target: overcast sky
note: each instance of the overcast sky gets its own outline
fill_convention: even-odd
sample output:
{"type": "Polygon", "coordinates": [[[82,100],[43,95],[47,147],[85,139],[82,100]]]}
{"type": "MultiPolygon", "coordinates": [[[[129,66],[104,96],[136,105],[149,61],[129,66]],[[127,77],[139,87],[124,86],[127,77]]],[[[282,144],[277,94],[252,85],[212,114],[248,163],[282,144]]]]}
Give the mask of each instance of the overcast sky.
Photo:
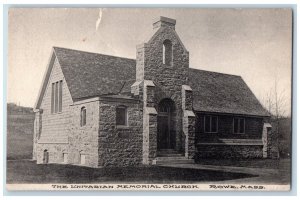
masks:
{"type": "Polygon", "coordinates": [[[9,50],[8,65],[8,102],[14,102],[24,106],[34,106],[50,56],[52,46],[63,47],[124,57],[135,58],[137,45],[148,40],[153,33],[152,28],[153,20],[160,16],[164,16],[176,19],[176,30],[184,45],[190,53],[190,67],[200,69],[238,75],[242,76],[245,81],[260,101],[274,86],[275,77],[278,78],[279,91],[283,92],[286,103],[285,111],[290,114],[291,82],[292,14],[290,9],[119,9],[115,8],[95,9],[36,9],[9,9],[9,40],[8,44],[9,50]]]}

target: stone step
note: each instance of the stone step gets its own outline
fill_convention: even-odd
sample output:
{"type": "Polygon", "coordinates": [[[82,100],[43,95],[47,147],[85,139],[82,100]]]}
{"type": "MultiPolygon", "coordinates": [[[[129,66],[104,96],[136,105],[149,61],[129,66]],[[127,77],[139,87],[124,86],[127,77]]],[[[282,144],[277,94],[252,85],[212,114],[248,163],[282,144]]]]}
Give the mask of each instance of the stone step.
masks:
{"type": "Polygon", "coordinates": [[[187,159],[186,157],[182,156],[178,156],[174,157],[156,157],[156,158],[153,163],[154,164],[158,165],[171,164],[193,164],[194,162],[194,160],[192,159],[187,159]]]}
{"type": "Polygon", "coordinates": [[[163,149],[165,150],[160,150],[156,153],[161,154],[178,154],[179,152],[173,149],[163,149]]]}
{"type": "Polygon", "coordinates": [[[161,150],[157,150],[160,152],[178,152],[174,149],[159,149],[161,150]]]}
{"type": "Polygon", "coordinates": [[[157,156],[160,157],[180,157],[184,155],[182,154],[176,153],[172,154],[168,153],[158,153],[157,156]]]}
{"type": "Polygon", "coordinates": [[[178,160],[184,160],[188,159],[182,156],[177,156],[175,157],[156,157],[156,160],[163,161],[178,160]]]}
{"type": "Polygon", "coordinates": [[[155,164],[157,165],[161,165],[176,164],[194,164],[194,160],[190,159],[183,159],[181,160],[155,160],[155,164]]]}

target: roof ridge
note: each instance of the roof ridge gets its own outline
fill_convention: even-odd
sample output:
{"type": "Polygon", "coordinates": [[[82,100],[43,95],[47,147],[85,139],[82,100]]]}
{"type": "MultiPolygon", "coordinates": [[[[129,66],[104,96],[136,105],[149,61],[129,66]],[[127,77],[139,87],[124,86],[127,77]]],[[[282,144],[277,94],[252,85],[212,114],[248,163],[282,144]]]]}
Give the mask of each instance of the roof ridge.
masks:
{"type": "Polygon", "coordinates": [[[79,50],[75,49],[73,49],[62,47],[53,46],[54,51],[56,49],[61,49],[65,50],[74,51],[85,53],[100,55],[105,56],[118,58],[130,60],[136,61],[137,60],[133,58],[129,58],[117,56],[105,54],[92,52],[88,51],[79,50]]]}
{"type": "Polygon", "coordinates": [[[226,73],[212,71],[200,69],[193,68],[189,68],[189,69],[198,71],[202,71],[212,73],[225,75],[230,76],[240,77],[241,79],[241,75],[237,75],[226,73]]]}
{"type": "MultiPolygon", "coordinates": [[[[100,55],[105,56],[124,59],[135,61],[137,60],[133,58],[122,57],[113,55],[111,55],[105,54],[92,52],[88,51],[86,51],[75,49],[67,48],[63,47],[53,46],[54,51],[56,49],[62,49],[67,50],[80,52],[85,53],[100,55]]],[[[194,68],[189,67],[189,69],[198,71],[202,71],[212,73],[226,75],[230,76],[241,77],[240,75],[237,75],[225,73],[212,71],[200,69],[194,68]]]]}

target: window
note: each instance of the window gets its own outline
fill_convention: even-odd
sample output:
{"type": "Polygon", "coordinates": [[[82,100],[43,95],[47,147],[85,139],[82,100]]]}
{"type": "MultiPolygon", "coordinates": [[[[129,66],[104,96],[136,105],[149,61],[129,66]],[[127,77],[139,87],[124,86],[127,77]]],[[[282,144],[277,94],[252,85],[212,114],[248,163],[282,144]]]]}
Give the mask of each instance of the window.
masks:
{"type": "Polygon", "coordinates": [[[63,163],[67,163],[68,161],[68,154],[67,153],[63,153],[63,163]]]}
{"type": "Polygon", "coordinates": [[[234,118],[233,123],[233,128],[234,126],[233,130],[234,128],[234,133],[245,133],[245,119],[243,118],[234,118]]]}
{"type": "Polygon", "coordinates": [[[85,126],[86,124],[86,108],[84,107],[81,108],[80,121],[80,126],[85,126]]]}
{"type": "Polygon", "coordinates": [[[86,163],[86,156],[82,154],[80,154],[80,164],[83,165],[86,163]]]}
{"type": "Polygon", "coordinates": [[[205,132],[210,133],[216,133],[218,129],[218,120],[217,116],[205,116],[204,119],[204,126],[205,132]]]}
{"type": "Polygon", "coordinates": [[[116,125],[125,126],[127,126],[127,108],[124,106],[118,106],[116,109],[116,125]]]}
{"type": "Polygon", "coordinates": [[[52,83],[51,100],[51,113],[57,113],[62,111],[62,81],[58,81],[54,83],[52,83]]]}
{"type": "Polygon", "coordinates": [[[45,149],[43,153],[43,163],[46,164],[49,162],[49,152],[45,149]]]}
{"type": "Polygon", "coordinates": [[[170,40],[165,40],[163,43],[163,64],[170,65],[172,64],[173,55],[172,44],[170,40]]]}

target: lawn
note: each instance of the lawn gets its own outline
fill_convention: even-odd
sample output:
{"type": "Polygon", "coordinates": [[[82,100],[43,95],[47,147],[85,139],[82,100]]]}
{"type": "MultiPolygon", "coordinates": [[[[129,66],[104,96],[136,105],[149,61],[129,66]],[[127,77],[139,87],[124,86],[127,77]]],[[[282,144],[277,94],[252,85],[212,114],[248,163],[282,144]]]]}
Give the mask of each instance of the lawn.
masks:
{"type": "Polygon", "coordinates": [[[16,114],[12,115],[8,115],[7,118],[7,159],[11,160],[18,159],[31,159],[32,157],[33,139],[33,131],[34,115],[32,114],[16,114]]]}
{"type": "Polygon", "coordinates": [[[224,172],[211,170],[188,169],[167,167],[153,166],[148,167],[144,166],[140,167],[121,167],[99,168],[100,169],[79,166],[55,164],[37,165],[35,162],[27,160],[12,160],[7,162],[7,183],[83,183],[157,183],[155,184],[164,183],[190,183],[213,182],[232,180],[255,177],[254,175],[243,173],[224,172]]]}
{"type": "MultiPolygon", "coordinates": [[[[220,168],[226,168],[231,167],[233,171],[238,167],[240,170],[240,172],[246,172],[252,174],[259,174],[259,176],[247,180],[246,182],[251,183],[255,183],[278,184],[290,184],[291,176],[291,159],[287,158],[283,159],[235,159],[237,160],[229,159],[204,159],[199,161],[198,165],[210,167],[208,166],[217,166],[220,168]]],[[[241,183],[241,179],[234,182],[241,183]]]]}
{"type": "Polygon", "coordinates": [[[205,165],[210,165],[225,166],[242,167],[255,168],[274,169],[278,169],[280,168],[282,164],[289,165],[289,164],[285,162],[290,162],[290,159],[280,159],[282,160],[276,159],[205,159],[198,161],[198,164],[205,165]]]}

